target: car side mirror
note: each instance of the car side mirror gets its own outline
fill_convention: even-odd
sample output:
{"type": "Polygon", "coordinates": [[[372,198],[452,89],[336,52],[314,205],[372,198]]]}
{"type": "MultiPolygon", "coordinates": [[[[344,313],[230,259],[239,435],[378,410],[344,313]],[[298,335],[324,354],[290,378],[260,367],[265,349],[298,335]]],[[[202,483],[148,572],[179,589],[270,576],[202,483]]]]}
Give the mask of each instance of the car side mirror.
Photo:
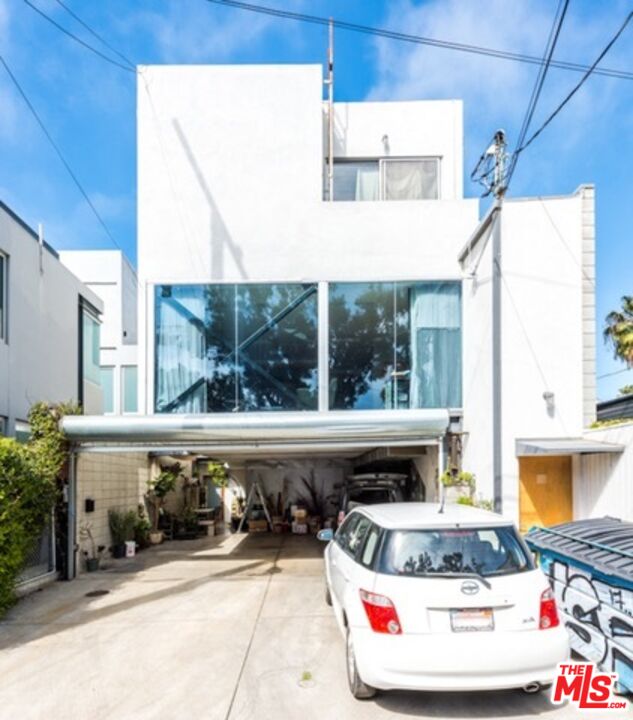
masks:
{"type": "Polygon", "coordinates": [[[317,536],[316,534],[317,539],[324,542],[331,542],[334,536],[334,532],[332,528],[326,528],[318,531],[317,536]]]}

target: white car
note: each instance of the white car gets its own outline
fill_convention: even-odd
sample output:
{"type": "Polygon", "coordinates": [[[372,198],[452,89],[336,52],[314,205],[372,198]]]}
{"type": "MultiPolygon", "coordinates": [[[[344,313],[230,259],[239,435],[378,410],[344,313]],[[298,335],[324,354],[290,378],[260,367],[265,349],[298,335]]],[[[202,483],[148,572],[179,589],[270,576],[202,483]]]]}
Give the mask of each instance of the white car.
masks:
{"type": "Polygon", "coordinates": [[[520,688],[533,693],[551,684],[557,675],[557,664],[569,658],[569,643],[566,631],[560,623],[554,597],[544,573],[536,568],[531,554],[513,524],[498,514],[466,506],[423,503],[391,503],[356,508],[348,515],[333,538],[331,529],[319,532],[320,540],[330,540],[325,552],[326,601],[333,606],[336,619],[346,641],[348,683],[355,698],[371,698],[377,690],[402,689],[436,691],[458,691],[520,688]]]}

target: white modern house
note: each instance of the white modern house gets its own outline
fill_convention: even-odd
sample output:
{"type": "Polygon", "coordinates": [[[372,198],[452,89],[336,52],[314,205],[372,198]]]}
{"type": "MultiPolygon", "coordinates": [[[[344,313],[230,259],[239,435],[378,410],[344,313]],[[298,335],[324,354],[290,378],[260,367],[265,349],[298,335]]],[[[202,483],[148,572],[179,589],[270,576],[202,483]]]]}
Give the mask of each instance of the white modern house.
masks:
{"type": "Polygon", "coordinates": [[[138,339],[139,415],[132,418],[70,418],[65,427],[83,454],[102,449],[191,457],[198,466],[208,457],[227,461],[238,481],[261,480],[270,494],[300,487],[304,478],[317,475],[330,487],[352,472],[401,470],[410,474],[412,496],[434,500],[440,493],[438,479],[445,468],[456,467],[475,474],[477,497],[493,501],[523,526],[573,519],[584,491],[573,469],[583,455],[620,452],[623,447],[584,436],[595,412],[594,189],[585,185],[564,196],[508,200],[480,220],[479,200],[464,198],[462,105],[460,101],[325,103],[322,70],[318,65],[244,66],[147,66],[138,90],[138,339]]]}
{"type": "Polygon", "coordinates": [[[100,373],[103,396],[103,413],[108,414],[125,414],[138,412],[137,332],[137,300],[138,296],[135,270],[120,250],[75,250],[60,252],[60,260],[104,302],[100,338],[100,373]]]}
{"type": "MultiPolygon", "coordinates": [[[[99,362],[100,315],[104,309],[100,298],[65,266],[60,261],[56,251],[16,213],[0,200],[0,434],[26,441],[30,435],[28,416],[31,406],[40,400],[51,403],[78,402],[88,414],[98,416],[102,410],[99,362]]],[[[56,576],[57,565],[54,523],[50,523],[29,555],[21,579],[21,589],[33,588],[56,576]]]]}
{"type": "Polygon", "coordinates": [[[99,371],[99,349],[100,317],[103,307],[100,298],[62,263],[57,252],[34,230],[5,204],[0,201],[0,434],[27,438],[29,433],[27,417],[31,405],[39,401],[59,402],[72,401],[79,402],[87,414],[101,414],[102,402],[99,371]]]}

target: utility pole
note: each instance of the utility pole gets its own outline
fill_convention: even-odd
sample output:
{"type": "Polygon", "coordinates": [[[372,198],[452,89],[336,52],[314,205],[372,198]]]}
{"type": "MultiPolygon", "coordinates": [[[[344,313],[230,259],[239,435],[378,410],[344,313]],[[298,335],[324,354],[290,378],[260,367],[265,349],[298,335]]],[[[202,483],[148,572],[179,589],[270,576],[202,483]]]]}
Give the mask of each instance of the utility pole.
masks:
{"type": "Polygon", "coordinates": [[[505,182],[505,174],[507,154],[505,134],[503,130],[498,130],[495,134],[493,144],[490,149],[494,160],[493,181],[491,190],[495,198],[494,215],[492,230],[492,383],[493,439],[493,470],[494,510],[501,514],[503,506],[503,473],[502,430],[502,310],[501,306],[502,294],[502,271],[501,266],[502,258],[501,237],[502,205],[506,189],[505,182]]]}
{"type": "Polygon", "coordinates": [[[324,83],[328,88],[328,162],[327,169],[328,191],[328,200],[333,202],[333,178],[334,146],[334,127],[333,106],[334,84],[334,21],[330,17],[328,27],[328,52],[327,56],[328,68],[328,75],[324,83]]]}

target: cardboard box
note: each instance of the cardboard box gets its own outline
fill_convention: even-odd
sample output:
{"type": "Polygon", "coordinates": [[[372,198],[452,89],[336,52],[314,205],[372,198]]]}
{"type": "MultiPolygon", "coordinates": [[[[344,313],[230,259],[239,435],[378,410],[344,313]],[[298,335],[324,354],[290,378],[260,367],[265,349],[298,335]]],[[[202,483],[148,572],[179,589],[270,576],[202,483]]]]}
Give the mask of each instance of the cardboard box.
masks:
{"type": "Polygon", "coordinates": [[[267,520],[263,519],[261,520],[249,520],[249,532],[264,532],[268,531],[268,525],[267,520]]]}
{"type": "Polygon", "coordinates": [[[302,524],[306,522],[307,518],[307,510],[305,509],[297,509],[294,514],[294,518],[296,522],[302,524]]]}

